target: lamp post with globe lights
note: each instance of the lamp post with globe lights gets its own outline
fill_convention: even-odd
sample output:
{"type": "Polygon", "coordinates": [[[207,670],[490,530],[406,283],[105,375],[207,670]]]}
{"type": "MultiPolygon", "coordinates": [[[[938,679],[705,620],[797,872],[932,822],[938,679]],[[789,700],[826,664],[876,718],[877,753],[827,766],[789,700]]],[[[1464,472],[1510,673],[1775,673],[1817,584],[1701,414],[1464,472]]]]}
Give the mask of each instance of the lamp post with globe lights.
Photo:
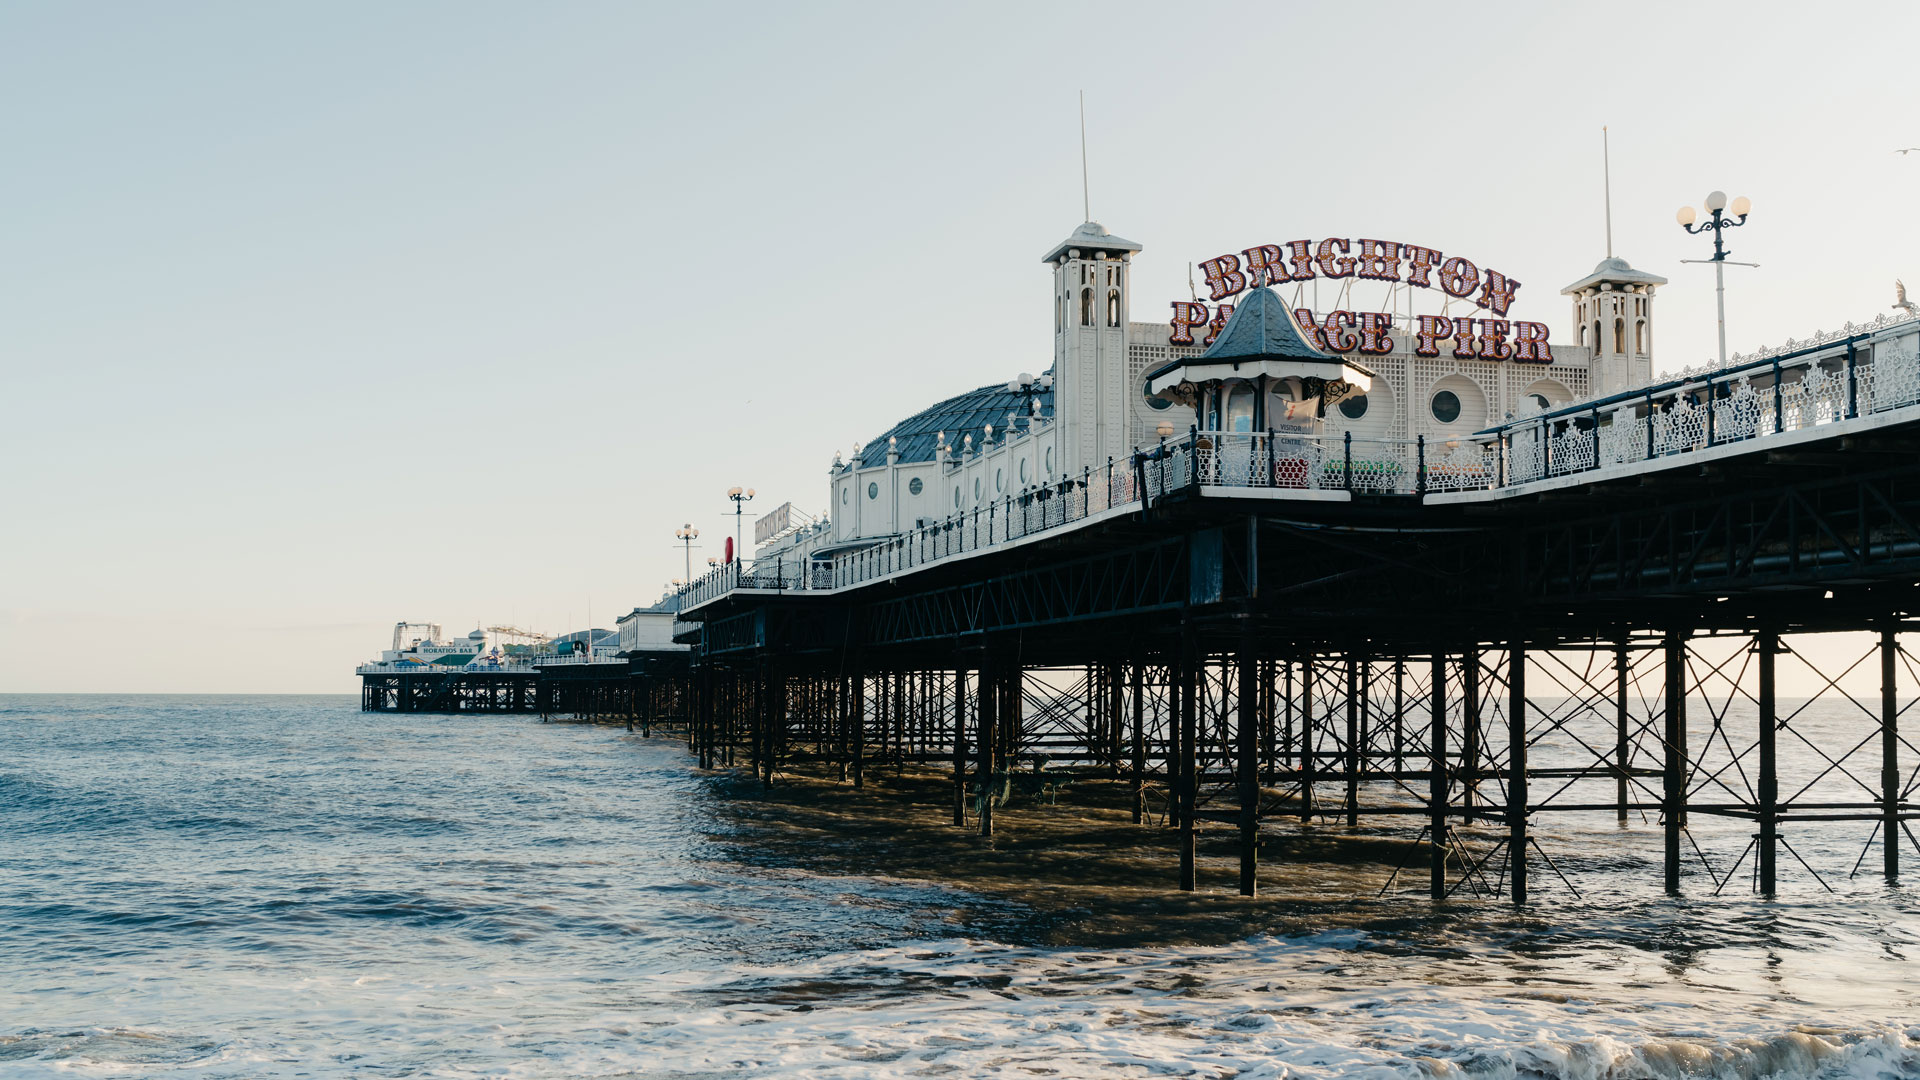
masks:
{"type": "Polygon", "coordinates": [[[734,559],[743,561],[742,534],[742,518],[744,502],[752,500],[755,495],[754,489],[736,486],[728,490],[727,495],[730,500],[734,501],[736,508],[736,533],[734,553],[734,559]]]}
{"type": "MultiPolygon", "coordinates": [[[[1726,329],[1724,305],[1724,267],[1729,262],[1723,240],[1724,230],[1745,224],[1751,209],[1750,200],[1744,196],[1734,199],[1730,207],[1725,193],[1715,190],[1707,196],[1703,204],[1710,218],[1697,222],[1697,213],[1692,206],[1683,206],[1676,214],[1677,223],[1689,234],[1700,234],[1710,230],[1713,234],[1714,254],[1709,260],[1681,260],[1688,263],[1710,262],[1715,268],[1718,324],[1719,364],[1723,369],[1727,363],[1726,329]]],[[[1758,264],[1735,262],[1731,264],[1757,268],[1758,264]]]]}
{"type": "Polygon", "coordinates": [[[686,568],[685,581],[691,583],[691,558],[690,551],[693,540],[699,536],[699,531],[689,523],[676,530],[675,536],[683,545],[683,552],[685,556],[686,568]]]}

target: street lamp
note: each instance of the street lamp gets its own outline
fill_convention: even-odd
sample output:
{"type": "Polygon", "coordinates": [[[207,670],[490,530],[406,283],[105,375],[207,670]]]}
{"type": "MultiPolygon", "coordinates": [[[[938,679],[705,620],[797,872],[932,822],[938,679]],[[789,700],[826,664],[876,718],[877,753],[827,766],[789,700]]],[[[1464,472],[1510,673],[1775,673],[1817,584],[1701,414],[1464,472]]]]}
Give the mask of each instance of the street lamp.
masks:
{"type": "MultiPolygon", "coordinates": [[[[1677,223],[1689,234],[1698,234],[1712,230],[1715,254],[1708,260],[1680,260],[1685,263],[1711,262],[1715,268],[1718,317],[1719,363],[1723,369],[1727,363],[1727,355],[1724,301],[1724,270],[1729,252],[1724,247],[1723,230],[1745,224],[1751,208],[1750,200],[1744,196],[1734,199],[1730,207],[1725,193],[1717,190],[1707,195],[1704,206],[1710,216],[1707,221],[1697,223],[1696,211],[1691,206],[1683,206],[1676,214],[1677,223]]],[[[1732,265],[1757,267],[1758,263],[1736,263],[1732,265]]]]}
{"type": "Polygon", "coordinates": [[[755,495],[754,489],[735,486],[727,491],[727,496],[736,504],[736,543],[734,551],[735,559],[740,559],[743,555],[741,526],[744,502],[752,500],[755,495]]]}
{"type": "Polygon", "coordinates": [[[693,540],[698,537],[699,531],[689,523],[676,530],[675,536],[683,545],[683,551],[686,563],[686,580],[691,582],[691,560],[690,551],[693,540]]]}

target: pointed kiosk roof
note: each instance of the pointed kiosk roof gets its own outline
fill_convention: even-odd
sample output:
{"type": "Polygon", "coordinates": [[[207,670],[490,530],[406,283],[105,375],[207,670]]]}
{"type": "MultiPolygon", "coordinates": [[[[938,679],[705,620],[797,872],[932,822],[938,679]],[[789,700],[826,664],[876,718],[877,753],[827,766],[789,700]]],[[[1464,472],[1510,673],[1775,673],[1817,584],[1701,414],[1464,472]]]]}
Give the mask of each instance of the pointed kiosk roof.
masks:
{"type": "Polygon", "coordinates": [[[1186,380],[1197,383],[1233,378],[1249,379],[1262,375],[1273,377],[1315,377],[1349,382],[1364,392],[1370,389],[1373,372],[1347,361],[1344,357],[1315,348],[1304,338],[1284,302],[1267,286],[1250,289],[1236,305],[1224,328],[1201,356],[1176,359],[1148,373],[1146,391],[1152,395],[1186,380]]]}

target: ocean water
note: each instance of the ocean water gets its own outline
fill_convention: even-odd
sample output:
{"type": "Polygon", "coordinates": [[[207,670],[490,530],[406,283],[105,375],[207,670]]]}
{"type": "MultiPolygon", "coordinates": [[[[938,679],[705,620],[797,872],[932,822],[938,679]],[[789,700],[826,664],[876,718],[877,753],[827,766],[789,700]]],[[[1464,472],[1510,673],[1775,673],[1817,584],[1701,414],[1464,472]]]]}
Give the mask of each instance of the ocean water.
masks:
{"type": "MultiPolygon", "coordinates": [[[[1566,854],[1579,897],[1541,875],[1537,903],[1520,913],[1498,899],[1428,900],[1353,888],[1319,903],[1273,899],[1288,916],[1230,944],[1036,945],[1015,906],[931,883],[833,875],[741,857],[723,806],[674,740],[528,719],[363,715],[352,697],[27,697],[0,698],[0,1077],[839,1077],[998,1076],[1887,1077],[1920,1075],[1920,897],[1868,874],[1846,876],[1866,837],[1860,825],[1791,833],[1818,881],[1782,853],[1782,895],[1769,902],[1695,876],[1683,900],[1657,895],[1658,830],[1597,820],[1542,826],[1548,849],[1566,854]]],[[[1701,846],[1727,869],[1744,826],[1699,822],[1701,846]]]]}

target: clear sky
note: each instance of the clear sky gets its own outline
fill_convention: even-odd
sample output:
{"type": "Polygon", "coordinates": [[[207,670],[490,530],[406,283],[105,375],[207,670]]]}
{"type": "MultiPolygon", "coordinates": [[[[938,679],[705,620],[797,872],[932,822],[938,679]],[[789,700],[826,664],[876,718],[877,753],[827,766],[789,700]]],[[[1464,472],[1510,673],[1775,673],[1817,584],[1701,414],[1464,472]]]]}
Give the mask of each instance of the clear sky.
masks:
{"type": "Polygon", "coordinates": [[[1588,273],[1603,252],[1600,127],[1612,126],[1615,252],[1673,281],[1656,302],[1656,368],[1699,364],[1715,351],[1711,272],[1672,214],[1715,188],[1754,199],[1752,223],[1735,234],[1728,307],[1731,347],[1741,351],[1887,311],[1899,275],[1920,289],[1920,152],[1920,94],[1913,73],[1920,4],[739,5],[449,2],[81,4],[0,1],[0,642],[0,691],[352,690],[352,664],[378,654],[395,620],[514,623],[556,633],[654,601],[683,565],[672,531],[687,522],[703,531],[695,562],[720,553],[734,484],[819,512],[831,457],[937,398],[1050,363],[1049,274],[1038,258],[1082,220],[1076,93],[1086,90],[1093,217],[1140,244],[1133,317],[1157,321],[1186,290],[1186,263],[1258,243],[1329,235],[1391,237],[1469,255],[1524,282],[1514,313],[1571,333],[1560,287],[1588,273]]]}

